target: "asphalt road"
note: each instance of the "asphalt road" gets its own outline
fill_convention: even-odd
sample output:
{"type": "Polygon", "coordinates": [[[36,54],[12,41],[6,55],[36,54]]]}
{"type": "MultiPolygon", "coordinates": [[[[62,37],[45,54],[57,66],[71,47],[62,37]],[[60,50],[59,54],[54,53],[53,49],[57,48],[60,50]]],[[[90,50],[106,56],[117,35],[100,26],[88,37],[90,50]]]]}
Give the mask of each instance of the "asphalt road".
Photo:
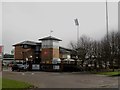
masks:
{"type": "Polygon", "coordinates": [[[7,71],[3,71],[2,75],[3,77],[17,80],[21,81],[28,82],[33,85],[39,88],[117,88],[118,86],[118,77],[109,77],[102,75],[89,74],[83,73],[66,73],[50,72],[15,72],[7,71]]]}

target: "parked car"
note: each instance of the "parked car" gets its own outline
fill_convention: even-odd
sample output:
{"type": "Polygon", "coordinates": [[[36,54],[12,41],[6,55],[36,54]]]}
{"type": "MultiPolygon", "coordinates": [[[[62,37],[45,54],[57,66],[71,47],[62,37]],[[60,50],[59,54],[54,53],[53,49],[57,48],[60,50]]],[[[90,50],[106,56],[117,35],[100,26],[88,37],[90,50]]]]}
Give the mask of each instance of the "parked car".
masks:
{"type": "Polygon", "coordinates": [[[29,65],[25,63],[17,63],[12,66],[12,71],[27,71],[29,67],[29,65]]]}
{"type": "Polygon", "coordinates": [[[12,61],[7,64],[8,67],[12,67],[15,63],[15,61],[12,61]]]}

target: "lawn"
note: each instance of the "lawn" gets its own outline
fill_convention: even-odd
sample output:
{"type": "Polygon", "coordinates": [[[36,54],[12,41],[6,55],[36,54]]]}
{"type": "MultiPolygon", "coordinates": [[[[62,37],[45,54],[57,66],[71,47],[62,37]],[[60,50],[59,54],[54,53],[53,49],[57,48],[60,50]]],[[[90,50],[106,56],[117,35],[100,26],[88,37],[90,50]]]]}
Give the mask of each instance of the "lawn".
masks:
{"type": "Polygon", "coordinates": [[[120,72],[114,71],[116,72],[99,72],[95,74],[98,74],[102,75],[115,76],[120,76],[120,72]]]}
{"type": "Polygon", "coordinates": [[[29,88],[33,87],[33,86],[27,83],[13,80],[4,78],[2,78],[2,90],[9,90],[7,89],[11,90],[14,88],[16,89],[25,88],[29,88]],[[12,89],[10,89],[10,88],[11,88],[12,89]]]}
{"type": "Polygon", "coordinates": [[[2,89],[2,80],[0,76],[0,90],[2,89]]]}

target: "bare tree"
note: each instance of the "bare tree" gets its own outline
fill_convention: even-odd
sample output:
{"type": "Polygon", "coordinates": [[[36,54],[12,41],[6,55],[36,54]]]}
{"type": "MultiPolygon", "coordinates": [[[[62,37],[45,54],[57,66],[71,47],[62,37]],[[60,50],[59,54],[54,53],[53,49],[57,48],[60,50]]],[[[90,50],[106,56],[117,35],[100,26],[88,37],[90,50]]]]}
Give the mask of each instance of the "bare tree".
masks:
{"type": "Polygon", "coordinates": [[[117,66],[120,65],[119,61],[120,55],[120,33],[116,32],[113,32],[109,33],[108,38],[107,39],[107,35],[100,41],[93,40],[90,38],[86,36],[82,36],[79,40],[79,44],[77,45],[78,44],[74,42],[70,42],[70,46],[73,47],[71,48],[77,51],[78,59],[82,60],[81,61],[81,65],[82,67],[84,63],[86,63],[86,67],[88,67],[88,63],[89,64],[93,65],[94,69],[99,70],[97,69],[99,66],[99,69],[103,69],[103,65],[104,67],[107,71],[107,67],[110,66],[113,70],[114,72],[114,66],[117,65],[117,66]]]}

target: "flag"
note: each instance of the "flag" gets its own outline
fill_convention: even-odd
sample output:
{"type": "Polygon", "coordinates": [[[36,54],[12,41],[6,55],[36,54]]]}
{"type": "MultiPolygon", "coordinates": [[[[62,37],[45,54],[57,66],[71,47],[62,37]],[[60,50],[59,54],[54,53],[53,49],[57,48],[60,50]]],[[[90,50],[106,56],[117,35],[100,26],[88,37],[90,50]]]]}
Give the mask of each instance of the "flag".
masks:
{"type": "Polygon", "coordinates": [[[2,54],[2,50],[3,46],[0,46],[0,54],[2,54]]]}
{"type": "Polygon", "coordinates": [[[79,26],[79,23],[77,17],[75,20],[75,25],[78,26],[79,26]]]}
{"type": "Polygon", "coordinates": [[[0,61],[3,56],[3,46],[0,46],[0,61]]]}

